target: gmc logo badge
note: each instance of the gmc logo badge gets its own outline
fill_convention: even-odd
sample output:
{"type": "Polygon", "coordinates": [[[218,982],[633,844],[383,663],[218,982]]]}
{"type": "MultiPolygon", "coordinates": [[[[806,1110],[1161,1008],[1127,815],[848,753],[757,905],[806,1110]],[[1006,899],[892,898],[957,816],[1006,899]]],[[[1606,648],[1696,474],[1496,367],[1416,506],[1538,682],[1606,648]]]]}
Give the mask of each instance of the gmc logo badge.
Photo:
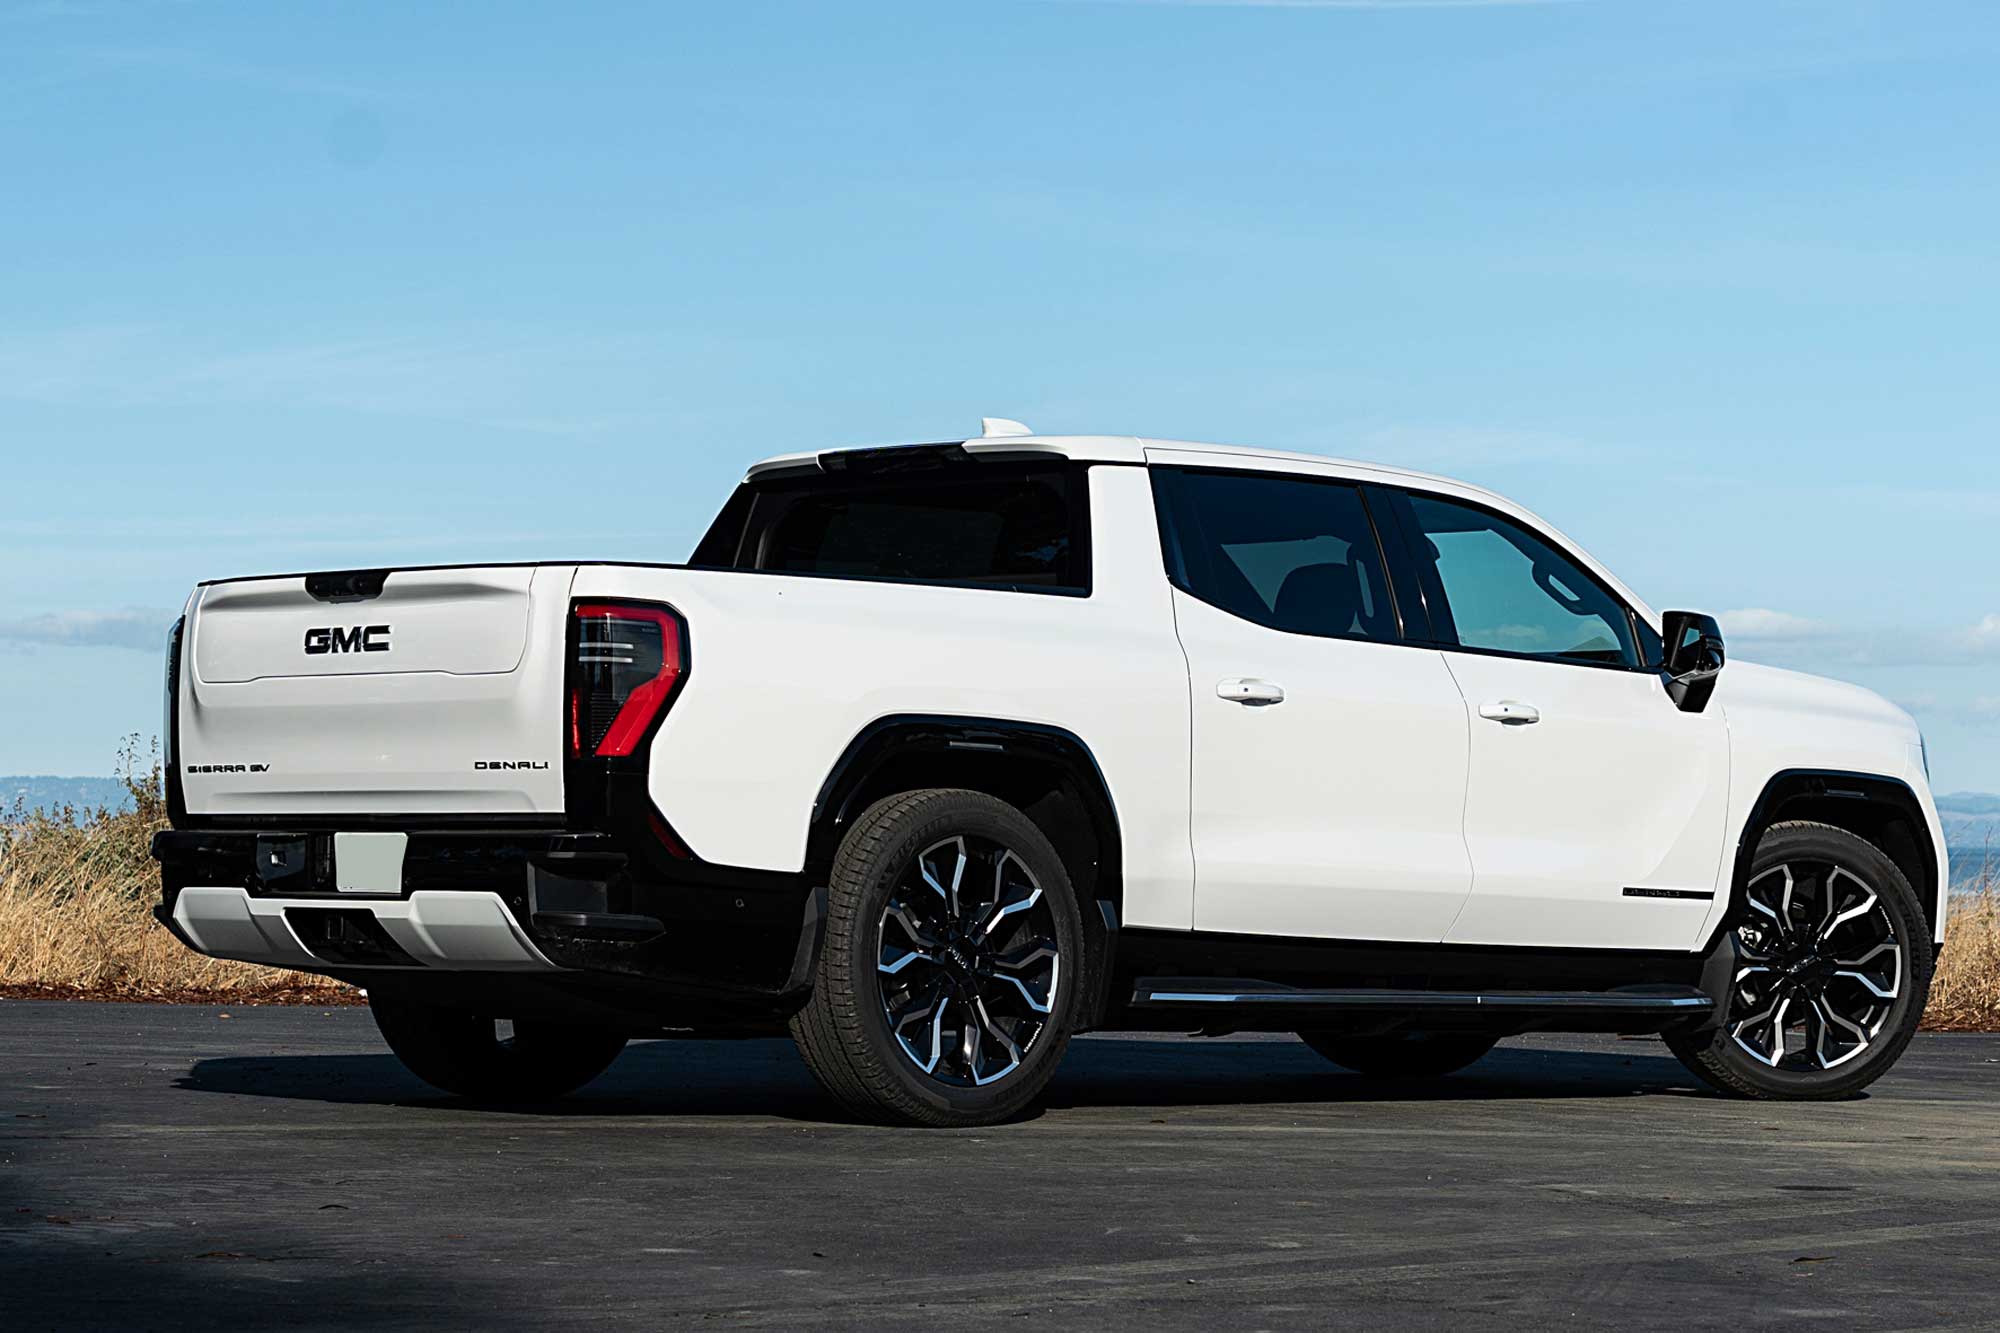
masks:
{"type": "Polygon", "coordinates": [[[355,652],[385,652],[390,650],[391,627],[386,624],[362,627],[317,627],[306,630],[304,637],[304,650],[307,655],[355,652]]]}

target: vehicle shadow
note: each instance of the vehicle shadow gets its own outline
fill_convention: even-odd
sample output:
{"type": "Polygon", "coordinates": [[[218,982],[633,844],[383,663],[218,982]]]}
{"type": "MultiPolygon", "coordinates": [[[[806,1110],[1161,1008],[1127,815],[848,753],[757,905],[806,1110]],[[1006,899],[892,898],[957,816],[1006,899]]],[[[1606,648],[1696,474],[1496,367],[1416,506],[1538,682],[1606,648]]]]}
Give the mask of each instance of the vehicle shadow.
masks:
{"type": "MultiPolygon", "coordinates": [[[[1394,1102],[1600,1098],[1698,1094],[1699,1086],[1680,1064],[1655,1046],[1573,1051],[1500,1047],[1469,1069],[1443,1079],[1402,1081],[1367,1078],[1336,1068],[1297,1041],[1120,1037],[1076,1040],[1042,1101],[1046,1109],[1113,1108],[1132,1109],[1394,1102]]],[[[558,1116],[752,1116],[840,1123],[848,1118],[815,1084],[787,1040],[667,1040],[633,1043],[604,1076],[571,1097],[552,1103],[495,1107],[512,1113],[558,1116]]],[[[187,1091],[322,1102],[465,1110],[475,1105],[440,1093],[410,1075],[393,1054],[231,1056],[199,1060],[174,1086],[187,1091]]]]}

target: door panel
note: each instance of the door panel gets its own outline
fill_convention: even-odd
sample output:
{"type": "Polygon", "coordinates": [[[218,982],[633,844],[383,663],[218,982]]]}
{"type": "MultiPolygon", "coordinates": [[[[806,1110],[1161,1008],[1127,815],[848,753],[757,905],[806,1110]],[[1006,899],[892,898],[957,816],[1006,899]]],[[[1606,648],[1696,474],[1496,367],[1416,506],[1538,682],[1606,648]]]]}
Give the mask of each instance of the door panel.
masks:
{"type": "Polygon", "coordinates": [[[1648,673],[1449,651],[1443,656],[1471,708],[1471,759],[1464,828],[1475,871],[1472,892],[1446,938],[1450,943],[1652,949],[1691,948],[1709,910],[1720,867],[1728,793],[1728,745],[1722,712],[1682,713],[1671,704],[1657,677],[1648,673]],[[1534,722],[1495,720],[1496,704],[1526,706],[1539,716],[1534,722]]]}
{"type": "Polygon", "coordinates": [[[1247,622],[1176,590],[1173,596],[1178,629],[1189,664],[1193,727],[1191,826],[1196,872],[1194,924],[1200,930],[1311,937],[1436,942],[1466,902],[1472,873],[1461,828],[1469,729],[1462,700],[1437,650],[1290,633],[1247,622]],[[1262,703],[1224,698],[1218,688],[1236,680],[1278,686],[1283,702],[1262,703]]]}

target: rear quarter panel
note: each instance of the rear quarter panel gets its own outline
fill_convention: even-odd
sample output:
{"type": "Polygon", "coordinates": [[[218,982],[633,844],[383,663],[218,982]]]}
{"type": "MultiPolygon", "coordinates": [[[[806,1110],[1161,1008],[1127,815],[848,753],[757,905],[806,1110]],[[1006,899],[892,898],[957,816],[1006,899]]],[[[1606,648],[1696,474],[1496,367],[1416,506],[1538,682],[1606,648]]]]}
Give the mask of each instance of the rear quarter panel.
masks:
{"type": "Polygon", "coordinates": [[[584,565],[576,575],[573,596],[641,598],[669,603],[688,620],[691,670],[651,749],[649,789],[655,804],[696,854],[711,862],[778,871],[802,869],[814,799],[843,751],[868,724],[894,714],[930,714],[1015,720],[1060,727],[1080,736],[1094,754],[1116,808],[1123,846],[1125,920],[1132,925],[1186,928],[1192,921],[1192,865],[1187,833],[1189,710],[1185,661],[1176,638],[1145,471],[1137,467],[1097,467],[1091,471],[1093,590],[1085,597],[741,572],[584,565]]]}

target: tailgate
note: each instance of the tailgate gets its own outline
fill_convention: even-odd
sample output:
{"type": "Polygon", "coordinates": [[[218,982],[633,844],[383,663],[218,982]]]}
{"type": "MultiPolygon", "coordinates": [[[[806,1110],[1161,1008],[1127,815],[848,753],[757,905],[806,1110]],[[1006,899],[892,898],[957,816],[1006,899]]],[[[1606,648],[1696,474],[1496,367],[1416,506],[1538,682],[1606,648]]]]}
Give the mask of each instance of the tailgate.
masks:
{"type": "Polygon", "coordinates": [[[303,576],[235,581],[204,586],[190,616],[178,691],[177,758],[190,815],[556,815],[562,812],[562,702],[566,616],[573,566],[497,566],[394,571],[356,591],[346,580],[303,576]]]}

